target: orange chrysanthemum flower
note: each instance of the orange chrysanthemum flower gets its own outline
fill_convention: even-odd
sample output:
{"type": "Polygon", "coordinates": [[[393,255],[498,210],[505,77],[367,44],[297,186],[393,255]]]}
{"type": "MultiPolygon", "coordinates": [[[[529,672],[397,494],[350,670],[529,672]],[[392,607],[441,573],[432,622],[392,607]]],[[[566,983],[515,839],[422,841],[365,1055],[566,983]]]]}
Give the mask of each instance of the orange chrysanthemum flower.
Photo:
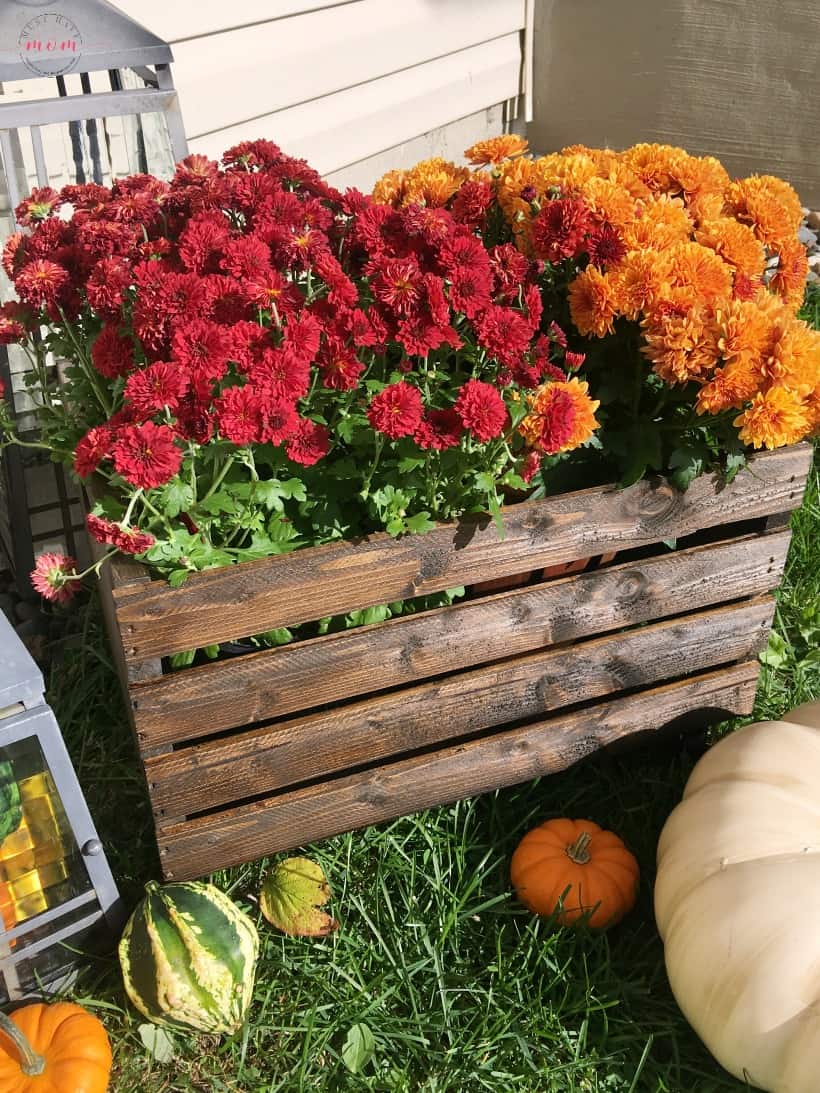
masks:
{"type": "Polygon", "coordinates": [[[701,309],[693,309],[682,313],[678,310],[655,313],[643,322],[645,344],[641,351],[652,363],[653,371],[669,385],[682,384],[692,381],[703,383],[714,369],[719,359],[715,325],[709,313],[701,309]]]}
{"type": "Polygon", "coordinates": [[[778,265],[769,283],[769,288],[781,296],[789,308],[796,312],[802,304],[804,298],[808,265],[807,251],[796,236],[783,240],[778,249],[778,265]]]}
{"type": "Polygon", "coordinates": [[[441,158],[435,157],[416,164],[405,176],[402,204],[424,204],[431,207],[443,207],[457,191],[463,182],[472,176],[468,168],[457,167],[452,163],[441,158]]]}
{"type": "Polygon", "coordinates": [[[578,275],[570,285],[568,289],[570,316],[580,334],[601,337],[613,331],[613,325],[616,314],[616,297],[613,275],[601,273],[596,267],[591,266],[578,275]]]}
{"type": "Polygon", "coordinates": [[[644,251],[636,250],[627,253],[618,267],[614,281],[615,300],[617,310],[630,320],[636,320],[645,312],[651,311],[661,299],[668,295],[671,288],[669,281],[671,269],[666,253],[648,250],[644,251]]]}
{"type": "Polygon", "coordinates": [[[694,290],[697,296],[710,304],[730,299],[732,290],[732,272],[729,266],[712,250],[696,242],[678,243],[669,249],[668,256],[672,269],[670,281],[673,286],[689,287],[694,290]]]}
{"type": "Polygon", "coordinates": [[[545,193],[553,186],[565,194],[570,194],[581,188],[586,182],[597,175],[597,169],[595,161],[591,156],[584,153],[576,153],[569,155],[555,153],[536,159],[533,163],[534,173],[537,180],[536,185],[540,192],[545,193]]]}
{"type": "Polygon", "coordinates": [[[670,167],[670,192],[679,193],[683,198],[691,217],[697,221],[720,216],[723,209],[725,192],[730,182],[730,176],[721,163],[713,157],[696,157],[682,151],[674,159],[670,167]]]}
{"type": "Polygon", "coordinates": [[[781,387],[772,387],[767,391],[756,395],[747,409],[732,422],[739,430],[739,437],[741,441],[754,447],[772,449],[798,442],[806,436],[810,429],[810,422],[802,398],[791,390],[781,387]]]}
{"type": "Polygon", "coordinates": [[[520,157],[504,161],[499,167],[496,174],[496,192],[498,201],[508,222],[514,224],[519,217],[529,215],[530,203],[520,196],[525,187],[534,186],[539,196],[543,196],[543,191],[539,190],[532,160],[520,157]]]}
{"type": "Polygon", "coordinates": [[[809,431],[808,435],[812,436],[820,432],[820,383],[803,399],[803,409],[809,423],[809,431]]]}
{"type": "Polygon", "coordinates": [[[528,142],[524,137],[514,134],[505,134],[477,142],[464,151],[464,155],[468,162],[475,165],[496,164],[510,158],[524,154],[528,149],[528,142]]]}
{"type": "Polygon", "coordinates": [[[698,414],[717,414],[732,408],[740,409],[759,392],[760,370],[749,360],[738,360],[716,371],[708,383],[701,387],[697,395],[696,408],[698,414]]]}
{"type": "Polygon", "coordinates": [[[677,243],[690,240],[693,226],[692,222],[680,200],[664,196],[640,205],[635,220],[624,229],[625,240],[629,249],[640,250],[644,249],[663,250],[677,243]]]}
{"type": "Polygon", "coordinates": [[[739,362],[754,368],[758,373],[758,381],[762,381],[761,361],[770,353],[776,329],[772,316],[758,306],[757,302],[734,299],[716,312],[717,343],[721,356],[726,363],[739,362]]]}
{"type": "Polygon", "coordinates": [[[402,170],[389,170],[375,184],[372,192],[372,196],[375,202],[399,207],[404,196],[406,172],[402,170]]]}
{"type": "Polygon", "coordinates": [[[532,450],[550,455],[573,450],[590,439],[599,424],[594,415],[600,404],[589,397],[587,383],[574,378],[564,382],[550,382],[541,386],[528,399],[530,410],[519,426],[519,431],[532,450]]]}
{"type": "Polygon", "coordinates": [[[681,154],[686,154],[683,149],[663,144],[639,143],[621,153],[621,159],[640,180],[654,193],[663,193],[673,191],[676,187],[674,180],[674,171],[681,154]]]}
{"type": "Polygon", "coordinates": [[[608,179],[595,176],[591,178],[580,186],[578,192],[587,206],[595,212],[599,220],[607,222],[623,233],[634,220],[636,213],[636,200],[618,184],[608,179]]]}
{"type": "Polygon", "coordinates": [[[784,180],[771,176],[753,176],[732,182],[727,190],[727,207],[738,220],[751,225],[757,236],[768,247],[777,249],[787,240],[795,237],[802,220],[802,210],[800,200],[794,189],[784,180]]]}
{"type": "Polygon", "coordinates": [[[777,326],[777,336],[772,347],[771,355],[767,361],[767,374],[773,384],[788,387],[804,395],[808,394],[820,381],[820,332],[813,330],[804,322],[791,317],[777,326]]]}
{"type": "Polygon", "coordinates": [[[738,272],[752,280],[760,278],[765,268],[766,256],[762,245],[748,226],[728,217],[722,217],[712,220],[704,221],[695,232],[695,238],[698,243],[711,249],[738,272]]]}

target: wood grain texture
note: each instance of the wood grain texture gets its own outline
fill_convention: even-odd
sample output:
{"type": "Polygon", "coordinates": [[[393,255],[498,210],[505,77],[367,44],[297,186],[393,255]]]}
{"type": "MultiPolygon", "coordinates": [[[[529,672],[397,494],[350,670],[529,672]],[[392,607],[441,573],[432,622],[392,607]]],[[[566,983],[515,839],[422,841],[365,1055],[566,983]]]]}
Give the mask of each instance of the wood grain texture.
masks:
{"type": "Polygon", "coordinates": [[[678,674],[691,673],[756,655],[767,639],[774,609],[773,597],[766,597],[520,657],[379,697],[170,752],[144,761],[156,816],[180,817],[413,751],[496,727],[539,717],[545,712],[656,683],[678,674]]]}
{"type": "Polygon", "coordinates": [[[126,586],[114,591],[126,662],[137,661],[400,599],[623,548],[649,544],[740,519],[758,518],[799,506],[811,458],[811,447],[804,444],[758,456],[730,485],[718,490],[711,476],[697,479],[686,493],[680,493],[662,479],[641,482],[626,490],[604,487],[569,493],[504,509],[505,539],[500,539],[492,520],[464,521],[456,525],[440,525],[427,534],[394,539],[378,534],[359,543],[339,543],[192,575],[182,587],[172,590],[165,582],[153,581],[146,586],[126,586]]]}
{"type": "Polygon", "coordinates": [[[130,697],[141,747],[144,751],[268,719],[378,691],[540,648],[769,591],[780,582],[790,539],[788,530],[765,536],[753,535],[671,553],[664,547],[658,556],[474,601],[177,672],[132,687],[130,697]]]}
{"type": "Polygon", "coordinates": [[[697,709],[705,715],[746,714],[752,710],[759,664],[753,661],[623,698],[602,702],[522,728],[512,729],[346,777],[163,829],[157,835],[165,879],[185,879],[411,812],[524,781],[565,768],[599,748],[638,730],[656,729],[697,709]]]}

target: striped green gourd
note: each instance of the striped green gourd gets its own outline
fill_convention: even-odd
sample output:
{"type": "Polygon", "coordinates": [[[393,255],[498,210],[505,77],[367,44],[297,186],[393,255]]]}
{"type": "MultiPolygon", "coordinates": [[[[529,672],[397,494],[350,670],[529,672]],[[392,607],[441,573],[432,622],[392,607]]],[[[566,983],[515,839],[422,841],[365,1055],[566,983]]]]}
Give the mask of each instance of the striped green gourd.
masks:
{"type": "Polygon", "coordinates": [[[5,759],[0,759],[0,844],[19,827],[22,817],[21,801],[19,789],[11,762],[5,759]]]}
{"type": "Polygon", "coordinates": [[[119,943],[119,957],[126,991],[134,1006],[152,1022],[172,1028],[190,1028],[211,1034],[234,1033],[242,1024],[251,999],[260,938],[252,921],[223,892],[205,882],[178,882],[161,887],[151,881],[146,887],[146,895],[129,920],[119,943]]]}

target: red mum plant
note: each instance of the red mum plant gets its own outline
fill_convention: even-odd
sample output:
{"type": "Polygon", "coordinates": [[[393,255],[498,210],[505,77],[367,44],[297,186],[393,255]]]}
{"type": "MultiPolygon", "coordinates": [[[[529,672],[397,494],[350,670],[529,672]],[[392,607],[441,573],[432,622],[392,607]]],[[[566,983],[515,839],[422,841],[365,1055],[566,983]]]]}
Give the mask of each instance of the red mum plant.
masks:
{"type": "MultiPolygon", "coordinates": [[[[463,189],[431,180],[401,207],[389,207],[354,190],[343,195],[269,141],[254,141],[231,148],[219,164],[197,155],[186,158],[168,183],[141,174],[106,187],[90,184],[34,193],[18,211],[23,230],[7,242],[2,260],[19,296],[0,309],[0,342],[21,341],[37,363],[44,408],[42,441],[102,498],[88,517],[88,532],[102,547],[134,555],[176,583],[195,570],[381,529],[396,535],[482,508],[496,513],[508,486],[520,491],[529,441],[519,427],[528,409],[527,396],[547,380],[564,381],[577,362],[553,336],[540,299],[544,263],[518,251],[491,178],[462,171],[463,189]],[[49,388],[48,352],[68,361],[58,400],[49,388]]],[[[555,203],[556,213],[544,212],[543,247],[567,252],[594,229],[599,260],[616,253],[616,240],[577,203],[555,203]]],[[[37,586],[52,598],[66,598],[78,584],[66,561],[40,564],[37,586]]],[[[13,439],[14,425],[6,413],[1,423],[13,439]]]]}

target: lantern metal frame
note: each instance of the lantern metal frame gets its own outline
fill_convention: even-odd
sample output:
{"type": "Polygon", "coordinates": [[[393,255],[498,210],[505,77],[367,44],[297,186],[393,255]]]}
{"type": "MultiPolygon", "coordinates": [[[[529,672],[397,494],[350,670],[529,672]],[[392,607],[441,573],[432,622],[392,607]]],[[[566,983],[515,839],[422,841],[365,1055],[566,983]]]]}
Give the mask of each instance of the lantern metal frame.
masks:
{"type": "MultiPolygon", "coordinates": [[[[141,121],[144,115],[162,116],[171,164],[184,158],[188,151],[183,119],[171,69],[173,54],[167,43],[104,0],[4,0],[0,6],[0,83],[46,78],[56,80],[56,97],[0,102],[0,156],[11,215],[27,192],[26,175],[20,134],[28,132],[37,187],[52,184],[42,133],[43,126],[68,125],[77,182],[102,180],[99,123],[105,128],[106,118],[136,118],[139,170],[149,170],[141,121]],[[75,28],[82,47],[67,60],[59,55],[59,47],[71,44],[70,40],[45,42],[56,50],[29,58],[25,47],[32,45],[30,26],[44,26],[49,19],[59,28],[75,28]],[[93,75],[107,79],[109,91],[91,89],[93,75]],[[87,173],[83,157],[83,124],[92,165],[87,173]],[[69,93],[67,79],[79,76],[81,94],[69,93]],[[130,78],[141,86],[126,86],[130,78]]],[[[52,464],[54,483],[49,502],[38,505],[26,485],[27,461],[17,448],[6,448],[3,459],[3,486],[8,510],[7,542],[0,543],[23,594],[29,594],[23,577],[34,565],[35,541],[45,542],[47,550],[56,540],[82,562],[85,550],[79,492],[58,464],[52,464]],[[55,527],[35,533],[31,517],[40,517],[48,525],[46,514],[54,514],[55,527]]],[[[0,347],[0,375],[18,422],[26,415],[15,406],[13,377],[7,349],[0,347]]]]}

